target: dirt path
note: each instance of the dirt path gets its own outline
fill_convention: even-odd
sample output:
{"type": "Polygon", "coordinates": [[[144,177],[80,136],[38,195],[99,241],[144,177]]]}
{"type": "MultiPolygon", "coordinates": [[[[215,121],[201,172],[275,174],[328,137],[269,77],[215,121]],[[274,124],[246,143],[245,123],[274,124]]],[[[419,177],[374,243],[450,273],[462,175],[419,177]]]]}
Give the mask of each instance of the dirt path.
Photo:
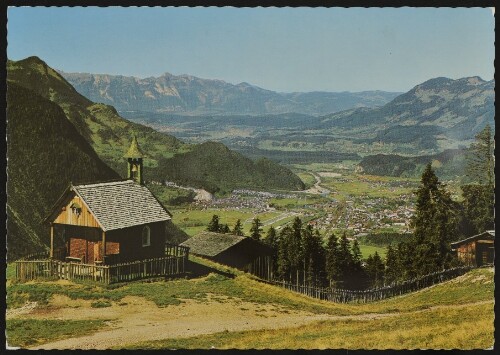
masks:
{"type": "MultiPolygon", "coordinates": [[[[199,302],[192,300],[186,300],[181,305],[159,308],[153,303],[137,297],[125,297],[122,301],[126,306],[115,305],[107,308],[93,309],[83,305],[82,300],[80,308],[68,307],[34,311],[29,316],[33,318],[58,319],[111,319],[109,328],[91,335],[57,341],[31,348],[32,349],[103,349],[132,343],[170,338],[180,338],[225,331],[235,331],[257,329],[273,329],[298,326],[314,321],[328,319],[329,315],[321,315],[299,311],[292,311],[277,305],[260,304],[235,300],[209,300],[205,302],[199,302]]],[[[72,300],[62,300],[67,302],[72,300]]]]}
{"type": "MultiPolygon", "coordinates": [[[[103,349],[145,341],[159,340],[169,338],[180,338],[226,331],[233,331],[287,328],[296,327],[320,320],[367,320],[399,316],[406,313],[376,313],[346,316],[336,316],[324,314],[316,314],[300,311],[294,311],[277,305],[246,302],[240,300],[215,298],[204,301],[185,300],[181,305],[158,308],[154,303],[138,297],[126,297],[120,302],[111,307],[98,309],[90,308],[89,301],[78,300],[74,301],[59,295],[52,304],[52,308],[34,310],[29,314],[29,318],[62,319],[110,319],[109,327],[91,335],[66,339],[45,344],[29,349],[103,349]]],[[[489,300],[480,302],[460,305],[450,305],[434,306],[427,309],[412,312],[424,312],[441,308],[456,308],[494,302],[489,300]]]]}

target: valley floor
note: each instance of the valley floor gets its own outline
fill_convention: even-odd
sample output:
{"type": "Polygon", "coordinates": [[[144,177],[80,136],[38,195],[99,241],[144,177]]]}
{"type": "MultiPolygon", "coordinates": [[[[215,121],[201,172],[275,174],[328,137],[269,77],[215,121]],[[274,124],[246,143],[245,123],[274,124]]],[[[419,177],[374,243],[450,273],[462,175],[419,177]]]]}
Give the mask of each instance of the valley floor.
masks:
{"type": "MultiPolygon", "coordinates": [[[[227,349],[232,348],[246,349],[257,348],[321,349],[332,348],[364,349],[455,348],[465,349],[488,348],[493,345],[493,305],[493,269],[479,269],[445,283],[407,295],[371,304],[337,304],[316,300],[252,280],[245,275],[223,281],[226,285],[212,293],[198,294],[194,297],[183,298],[182,292],[177,293],[181,304],[172,304],[162,307],[146,297],[124,293],[124,297],[113,299],[105,308],[94,308],[92,300],[53,293],[48,304],[39,306],[34,302],[27,302],[24,306],[7,309],[7,322],[26,320],[30,322],[64,322],[85,321],[102,322],[101,326],[86,333],[75,332],[55,339],[38,339],[28,349],[109,349],[134,348],[138,349],[209,348],[227,349]],[[238,296],[227,291],[243,286],[242,293],[238,296]]],[[[169,288],[169,282],[146,284],[140,287],[169,288]]],[[[182,283],[204,282],[200,281],[184,280],[171,285],[180,289],[182,283]]],[[[58,286],[72,285],[68,282],[58,281],[58,286]]],[[[32,331],[28,325],[26,332],[32,331]]]]}

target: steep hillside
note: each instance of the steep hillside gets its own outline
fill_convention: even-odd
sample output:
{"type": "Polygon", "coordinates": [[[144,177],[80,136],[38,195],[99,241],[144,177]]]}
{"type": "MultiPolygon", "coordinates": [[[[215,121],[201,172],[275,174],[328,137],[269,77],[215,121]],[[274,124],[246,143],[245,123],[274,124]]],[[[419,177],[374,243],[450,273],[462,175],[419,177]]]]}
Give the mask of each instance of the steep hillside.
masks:
{"type": "Polygon", "coordinates": [[[113,107],[103,104],[96,104],[86,99],[75,91],[62,76],[37,57],[31,57],[24,60],[8,63],[8,79],[24,87],[35,91],[43,97],[52,101],[60,106],[81,135],[89,142],[103,161],[125,177],[126,173],[126,165],[123,156],[129,146],[132,135],[136,135],[143,151],[147,154],[145,161],[145,180],[168,180],[192,186],[205,188],[213,192],[241,186],[241,181],[246,181],[249,188],[266,188],[299,189],[304,187],[300,179],[281,166],[275,164],[267,180],[263,182],[260,177],[267,174],[260,164],[247,160],[245,164],[240,164],[245,158],[241,155],[225,149],[210,150],[214,145],[201,149],[194,145],[185,144],[172,136],[157,132],[152,128],[130,122],[120,117],[113,107]],[[195,155],[202,154],[217,154],[217,161],[233,171],[230,180],[220,179],[220,171],[208,167],[202,170],[199,162],[207,159],[195,155]],[[168,161],[175,155],[174,161],[168,161]],[[192,172],[188,176],[185,171],[192,172]]]}
{"type": "Polygon", "coordinates": [[[235,85],[219,80],[202,79],[188,75],[177,76],[167,73],[159,77],[151,77],[142,79],[131,77],[102,74],[70,73],[60,72],[76,89],[79,93],[95,102],[101,102],[112,105],[120,111],[140,111],[162,113],[207,114],[249,114],[254,115],[287,113],[292,112],[316,115],[326,114],[356,107],[373,107],[382,105],[388,102],[400,93],[395,93],[379,91],[371,91],[355,93],[343,92],[339,93],[325,92],[295,93],[280,93],[263,89],[247,83],[242,83],[235,85]]]}
{"type": "Polygon", "coordinates": [[[71,121],[78,131],[94,148],[97,153],[106,163],[117,171],[124,177],[126,173],[126,165],[122,156],[130,144],[132,135],[136,135],[144,151],[148,153],[145,165],[155,166],[157,157],[171,157],[174,153],[187,148],[182,142],[171,136],[158,133],[151,128],[129,122],[121,118],[113,107],[102,104],[95,104],[76,92],[69,83],[54,70],[37,57],[30,57],[16,62],[9,60],[7,70],[8,79],[19,85],[36,92],[41,96],[59,105],[64,111],[67,117],[71,121]]]}
{"type": "Polygon", "coordinates": [[[353,131],[366,132],[373,132],[373,140],[388,143],[399,143],[404,142],[413,143],[422,148],[438,149],[454,141],[466,141],[473,138],[475,134],[482,130],[487,123],[494,127],[494,81],[485,81],[478,77],[471,77],[455,80],[444,78],[435,78],[418,85],[408,92],[397,97],[392,101],[382,107],[373,109],[358,109],[325,117],[320,127],[325,128],[335,127],[353,131]]]}
{"type": "Polygon", "coordinates": [[[19,86],[9,81],[7,93],[7,151],[8,161],[7,202],[8,258],[12,259],[25,254],[42,250],[49,242],[48,227],[41,226],[41,221],[48,213],[50,208],[70,181],[77,182],[117,179],[119,175],[105,164],[97,155],[90,145],[67,119],[64,112],[59,106],[34,92],[19,86]]]}

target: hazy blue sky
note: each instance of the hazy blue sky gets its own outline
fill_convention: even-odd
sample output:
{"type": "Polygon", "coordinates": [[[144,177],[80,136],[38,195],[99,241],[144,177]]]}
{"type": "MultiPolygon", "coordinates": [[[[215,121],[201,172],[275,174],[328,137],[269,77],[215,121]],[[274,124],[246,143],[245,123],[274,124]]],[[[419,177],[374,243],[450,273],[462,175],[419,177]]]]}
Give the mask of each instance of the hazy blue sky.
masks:
{"type": "Polygon", "coordinates": [[[419,9],[307,8],[257,8],[253,9],[223,8],[37,8],[23,7],[8,9],[8,58],[17,60],[34,55],[39,56],[51,66],[69,72],[85,72],[130,75],[141,77],[156,76],[169,72],[176,75],[189,74],[203,78],[221,79],[231,83],[247,82],[265,88],[278,91],[356,91],[378,89],[392,91],[406,91],[415,85],[437,76],[455,78],[478,75],[487,80],[492,80],[494,72],[494,19],[490,9],[444,9],[424,8],[419,9]]]}

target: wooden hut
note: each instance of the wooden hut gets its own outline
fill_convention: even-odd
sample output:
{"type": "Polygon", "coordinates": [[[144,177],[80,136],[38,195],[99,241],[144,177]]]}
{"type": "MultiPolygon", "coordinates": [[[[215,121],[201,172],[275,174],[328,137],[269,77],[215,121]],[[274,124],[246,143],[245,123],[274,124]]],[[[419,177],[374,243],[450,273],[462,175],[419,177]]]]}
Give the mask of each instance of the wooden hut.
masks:
{"type": "Polygon", "coordinates": [[[166,222],[172,218],[168,211],[163,207],[146,187],[131,180],[118,181],[81,185],[70,185],[55,204],[50,215],[45,220],[51,225],[51,258],[79,261],[87,264],[100,263],[108,264],[118,262],[160,257],[165,256],[166,222]],[[54,243],[55,233],[58,241],[63,240],[65,244],[63,250],[56,250],[54,243]]]}
{"type": "Polygon", "coordinates": [[[223,264],[256,274],[258,276],[270,278],[270,274],[272,269],[272,248],[262,243],[251,238],[229,234],[222,234],[204,231],[194,236],[179,245],[189,247],[190,253],[204,257],[223,264]]]}
{"type": "Polygon", "coordinates": [[[493,229],[474,236],[472,236],[463,240],[451,243],[452,250],[456,251],[459,259],[465,264],[471,266],[476,266],[478,267],[483,265],[492,264],[494,260],[494,246],[495,232],[493,229]]]}

